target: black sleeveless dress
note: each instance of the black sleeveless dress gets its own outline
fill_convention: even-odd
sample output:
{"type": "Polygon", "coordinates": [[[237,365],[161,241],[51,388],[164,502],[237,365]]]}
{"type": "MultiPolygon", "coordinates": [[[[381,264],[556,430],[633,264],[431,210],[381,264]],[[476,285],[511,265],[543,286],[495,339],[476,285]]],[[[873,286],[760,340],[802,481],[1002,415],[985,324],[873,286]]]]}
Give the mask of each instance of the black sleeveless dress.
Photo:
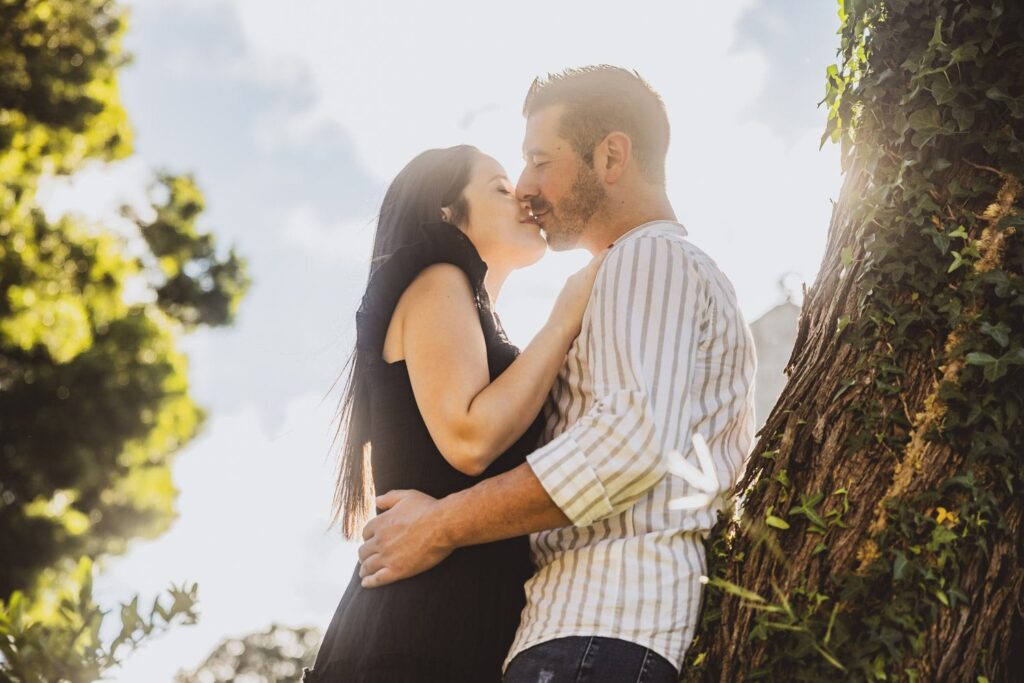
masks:
{"type": "MultiPolygon", "coordinates": [[[[523,585],[533,572],[526,536],[458,549],[432,570],[385,587],[362,589],[357,567],[327,631],[312,669],[304,672],[303,681],[309,683],[484,683],[501,681],[501,666],[512,642],[525,601],[523,585]]],[[[524,435],[479,477],[465,476],[450,465],[435,446],[418,409],[404,362],[385,363],[381,357],[386,330],[399,297],[421,270],[434,263],[451,263],[465,270],[472,284],[486,344],[491,381],[498,377],[514,360],[519,350],[511,344],[491,310],[483,280],[487,268],[470,240],[455,226],[445,223],[422,225],[423,241],[397,250],[375,269],[357,316],[357,345],[371,357],[371,457],[373,482],[378,495],[392,489],[416,489],[439,498],[516,467],[537,446],[542,427],[539,415],[524,435]]]]}

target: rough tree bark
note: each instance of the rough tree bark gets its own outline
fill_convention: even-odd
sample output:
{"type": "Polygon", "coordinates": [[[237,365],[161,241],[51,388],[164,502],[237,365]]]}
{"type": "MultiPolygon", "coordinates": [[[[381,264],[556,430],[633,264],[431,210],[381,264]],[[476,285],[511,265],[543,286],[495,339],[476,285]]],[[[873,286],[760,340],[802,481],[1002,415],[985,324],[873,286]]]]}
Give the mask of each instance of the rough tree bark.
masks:
{"type": "Polygon", "coordinates": [[[1024,8],[1019,1],[974,3],[951,0],[841,0],[841,63],[828,71],[829,136],[842,141],[845,182],[831,219],[826,253],[816,282],[806,294],[787,387],[764,427],[738,491],[741,510],[722,520],[709,542],[709,582],[701,624],[684,669],[684,680],[1024,681],[1024,572],[1022,562],[1024,428],[1019,417],[1024,403],[1024,189],[1024,8]]]}

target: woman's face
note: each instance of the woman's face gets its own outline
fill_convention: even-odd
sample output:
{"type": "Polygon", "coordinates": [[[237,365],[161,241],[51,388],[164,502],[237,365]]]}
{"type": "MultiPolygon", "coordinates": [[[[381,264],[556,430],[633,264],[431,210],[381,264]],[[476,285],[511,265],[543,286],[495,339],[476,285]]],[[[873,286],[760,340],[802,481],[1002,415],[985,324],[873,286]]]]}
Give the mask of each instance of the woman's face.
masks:
{"type": "Polygon", "coordinates": [[[489,268],[509,271],[533,264],[543,256],[546,248],[546,242],[537,223],[530,218],[528,205],[516,199],[514,188],[501,165],[491,157],[481,154],[473,166],[469,182],[464,191],[464,197],[468,206],[468,222],[460,227],[466,232],[489,268]]]}

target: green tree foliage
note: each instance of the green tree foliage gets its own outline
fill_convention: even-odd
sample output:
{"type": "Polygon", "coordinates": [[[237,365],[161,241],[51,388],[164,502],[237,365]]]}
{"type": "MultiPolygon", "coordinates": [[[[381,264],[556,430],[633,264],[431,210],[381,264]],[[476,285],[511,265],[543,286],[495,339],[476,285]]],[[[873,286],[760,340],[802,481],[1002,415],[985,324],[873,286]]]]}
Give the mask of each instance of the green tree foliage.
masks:
{"type": "Polygon", "coordinates": [[[189,672],[180,672],[175,676],[174,683],[230,683],[234,681],[245,681],[253,683],[293,683],[301,677],[303,667],[312,666],[322,635],[318,629],[310,627],[291,628],[275,624],[265,631],[253,633],[239,638],[229,638],[220,643],[201,665],[189,672]]]}
{"type": "Polygon", "coordinates": [[[1024,3],[1006,0],[841,0],[840,63],[828,69],[829,126],[825,137],[841,143],[845,184],[834,211],[822,269],[805,302],[788,385],[770,417],[740,486],[744,497],[741,516],[720,524],[709,547],[710,584],[701,628],[690,653],[686,677],[700,681],[1024,681],[1024,496],[1024,50],[1024,3]]]}
{"type": "Polygon", "coordinates": [[[107,644],[100,634],[107,613],[95,604],[92,598],[92,561],[83,557],[74,572],[63,578],[50,606],[47,600],[29,599],[20,592],[15,592],[7,605],[0,603],[0,645],[0,681],[7,683],[51,683],[57,681],[87,682],[97,680],[108,669],[118,664],[144,640],[178,623],[186,624],[195,623],[196,586],[182,587],[172,586],[168,592],[169,602],[162,597],[156,599],[148,611],[140,612],[138,597],[120,607],[120,632],[107,644]],[[59,618],[46,611],[54,608],[58,611],[59,618]]]}
{"type": "Polygon", "coordinates": [[[213,235],[198,232],[195,221],[204,209],[204,196],[190,177],[161,174],[159,183],[167,196],[167,201],[154,207],[155,218],[146,221],[127,208],[124,212],[136,223],[154,258],[159,281],[153,282],[160,309],[187,327],[199,325],[226,325],[233,320],[238,304],[248,285],[244,263],[232,248],[224,260],[219,260],[213,235]]]}
{"type": "MultiPolygon", "coordinates": [[[[112,0],[6,0],[0,3],[0,149],[4,150],[0,170],[0,181],[10,188],[32,190],[41,171],[72,172],[87,158],[118,159],[130,153],[131,132],[117,92],[116,70],[126,62],[120,46],[125,26],[124,11],[112,0]]],[[[2,205],[6,214],[11,206],[2,205]]]]}
{"type": "Polygon", "coordinates": [[[70,174],[90,160],[116,160],[130,154],[130,129],[118,96],[116,74],[125,61],[120,45],[126,24],[123,10],[111,0],[0,0],[0,558],[0,680],[91,680],[132,643],[175,619],[192,620],[195,587],[172,588],[169,608],[158,604],[142,615],[136,602],[122,607],[122,636],[107,650],[97,639],[101,613],[91,599],[91,558],[124,551],[129,539],[160,535],[173,519],[175,494],[170,468],[174,454],[197,433],[205,415],[189,396],[186,358],[176,347],[180,335],[196,327],[230,324],[249,283],[244,262],[232,251],[221,257],[213,236],[196,228],[203,206],[203,195],[189,176],[158,175],[152,207],[141,217],[125,210],[137,230],[116,232],[69,215],[50,221],[35,201],[39,180],[48,174],[70,174]]]}

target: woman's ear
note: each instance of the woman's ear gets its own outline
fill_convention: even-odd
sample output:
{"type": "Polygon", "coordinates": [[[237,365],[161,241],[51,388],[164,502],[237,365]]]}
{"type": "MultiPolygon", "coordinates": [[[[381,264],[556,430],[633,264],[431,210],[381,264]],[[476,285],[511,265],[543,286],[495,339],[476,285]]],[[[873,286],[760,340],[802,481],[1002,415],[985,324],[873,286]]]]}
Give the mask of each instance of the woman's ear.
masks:
{"type": "Polygon", "coordinates": [[[450,207],[442,207],[441,212],[441,220],[450,223],[451,221],[452,212],[450,207]]]}

